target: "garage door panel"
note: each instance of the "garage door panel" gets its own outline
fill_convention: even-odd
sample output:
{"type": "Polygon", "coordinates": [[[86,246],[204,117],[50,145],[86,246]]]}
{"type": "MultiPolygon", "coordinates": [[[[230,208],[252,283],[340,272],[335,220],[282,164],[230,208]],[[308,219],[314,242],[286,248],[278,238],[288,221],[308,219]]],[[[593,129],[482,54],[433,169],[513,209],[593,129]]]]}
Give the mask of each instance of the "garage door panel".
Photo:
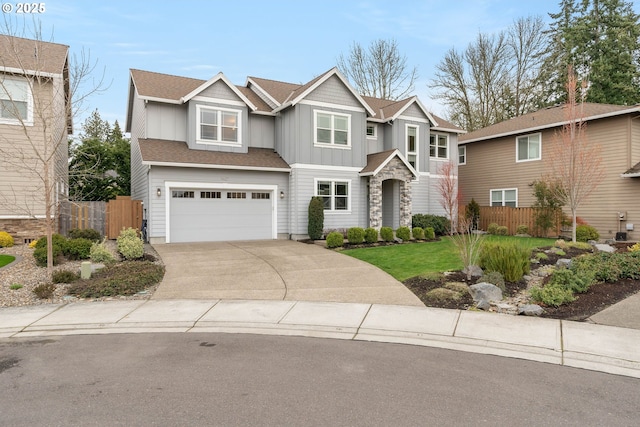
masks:
{"type": "MultiPolygon", "coordinates": [[[[212,190],[220,192],[220,198],[200,198],[200,191],[194,191],[194,198],[172,198],[170,202],[170,242],[178,242],[269,239],[273,238],[273,207],[271,198],[273,194],[269,193],[269,199],[264,198],[253,199],[251,190],[212,190]],[[233,197],[242,197],[238,194],[245,193],[245,198],[227,198],[227,193],[238,193],[233,197]]],[[[266,194],[263,190],[260,194],[266,194]]]]}

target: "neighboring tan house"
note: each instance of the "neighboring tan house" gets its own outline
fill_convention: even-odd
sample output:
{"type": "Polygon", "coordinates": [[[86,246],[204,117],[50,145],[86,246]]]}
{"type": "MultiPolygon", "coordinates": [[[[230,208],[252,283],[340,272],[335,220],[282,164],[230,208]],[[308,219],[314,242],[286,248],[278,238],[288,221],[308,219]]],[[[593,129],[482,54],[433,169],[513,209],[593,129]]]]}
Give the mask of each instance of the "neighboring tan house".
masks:
{"type": "Polygon", "coordinates": [[[324,230],[353,228],[410,225],[412,213],[442,213],[435,187],[437,166],[448,159],[456,160],[458,128],[430,114],[416,97],[395,101],[363,97],[352,88],[344,76],[334,68],[303,85],[249,77],[244,86],[235,86],[221,73],[207,81],[131,69],[126,130],[131,134],[132,197],[143,201],[151,243],[286,238],[299,239],[307,237],[308,205],[313,195],[322,197],[325,205],[324,230]]]}
{"type": "Polygon", "coordinates": [[[67,137],[72,131],[69,102],[68,46],[35,40],[0,35],[0,157],[2,164],[0,168],[0,230],[9,232],[19,244],[45,235],[45,183],[48,183],[51,199],[50,208],[55,216],[58,201],[68,195],[68,146],[67,137]],[[45,175],[45,162],[51,166],[45,175]]]}
{"type": "MultiPolygon", "coordinates": [[[[552,145],[558,143],[558,133],[566,122],[562,106],[555,106],[518,117],[466,134],[459,139],[459,182],[464,205],[473,198],[481,206],[498,206],[531,207],[535,201],[530,184],[550,172],[548,161],[552,145]]],[[[586,137],[590,144],[597,144],[601,147],[603,178],[591,195],[577,210],[578,216],[597,229],[602,239],[613,239],[619,231],[628,233],[626,238],[636,240],[640,237],[640,163],[640,107],[585,103],[583,116],[586,123],[586,137]]]]}

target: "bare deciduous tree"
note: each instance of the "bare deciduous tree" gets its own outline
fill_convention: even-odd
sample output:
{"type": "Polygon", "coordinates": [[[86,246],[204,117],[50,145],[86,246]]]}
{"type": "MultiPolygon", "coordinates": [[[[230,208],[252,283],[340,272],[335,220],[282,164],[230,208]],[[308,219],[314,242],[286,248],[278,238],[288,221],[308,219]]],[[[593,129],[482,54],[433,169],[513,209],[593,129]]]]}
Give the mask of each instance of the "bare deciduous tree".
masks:
{"type": "Polygon", "coordinates": [[[23,37],[29,31],[25,28],[18,34],[15,23],[5,17],[0,36],[1,53],[0,58],[0,91],[3,95],[2,108],[12,124],[11,131],[0,133],[0,157],[7,172],[13,177],[8,184],[15,181],[16,185],[3,193],[0,205],[21,216],[35,219],[44,218],[47,241],[47,273],[51,278],[53,262],[53,250],[52,239],[59,203],[68,193],[68,134],[72,132],[73,116],[78,113],[87,97],[102,89],[102,78],[96,81],[88,82],[96,64],[84,50],[79,57],[69,57],[66,46],[43,41],[40,28],[36,26],[28,38],[23,37]],[[52,69],[53,61],[60,65],[52,69]],[[16,83],[23,89],[17,91],[16,83]]]}
{"type": "Polygon", "coordinates": [[[349,53],[346,57],[342,54],[337,58],[337,66],[341,73],[348,77],[359,93],[363,95],[385,99],[394,100],[402,99],[410,95],[413,91],[415,82],[418,76],[416,67],[409,69],[406,56],[401,55],[396,40],[392,39],[388,40],[379,39],[371,43],[367,50],[359,44],[354,42],[351,47],[349,53]]]}
{"type": "Polygon", "coordinates": [[[438,169],[438,179],[436,187],[439,195],[440,196],[439,201],[450,221],[449,234],[452,235],[457,231],[458,211],[459,198],[458,193],[458,179],[456,174],[457,170],[456,166],[451,160],[442,164],[438,169]]]}
{"type": "Polygon", "coordinates": [[[571,211],[572,219],[572,241],[576,242],[576,225],[577,211],[580,206],[596,188],[604,176],[604,172],[601,166],[601,147],[596,144],[589,143],[585,130],[587,125],[584,120],[583,105],[586,89],[586,81],[582,86],[580,103],[577,99],[577,77],[570,66],[568,74],[567,87],[567,102],[564,108],[565,123],[560,131],[556,132],[553,144],[549,153],[549,164],[551,175],[557,180],[559,195],[571,211]]]}

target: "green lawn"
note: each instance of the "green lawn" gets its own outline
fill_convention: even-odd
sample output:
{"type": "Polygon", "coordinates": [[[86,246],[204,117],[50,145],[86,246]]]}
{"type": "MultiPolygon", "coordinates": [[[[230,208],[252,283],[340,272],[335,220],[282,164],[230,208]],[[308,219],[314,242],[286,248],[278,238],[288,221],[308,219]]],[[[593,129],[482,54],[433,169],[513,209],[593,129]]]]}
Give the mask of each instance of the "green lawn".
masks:
{"type": "MultiPolygon", "coordinates": [[[[409,278],[429,273],[461,270],[463,266],[456,249],[450,238],[444,237],[440,241],[356,249],[343,250],[342,253],[362,260],[374,265],[390,274],[399,281],[403,281],[409,278]]],[[[514,241],[531,248],[550,246],[554,244],[554,239],[533,238],[491,235],[483,237],[486,241],[497,242],[505,242],[514,241]]]]}
{"type": "Polygon", "coordinates": [[[8,255],[0,254],[0,267],[6,266],[15,260],[15,257],[8,255]]]}

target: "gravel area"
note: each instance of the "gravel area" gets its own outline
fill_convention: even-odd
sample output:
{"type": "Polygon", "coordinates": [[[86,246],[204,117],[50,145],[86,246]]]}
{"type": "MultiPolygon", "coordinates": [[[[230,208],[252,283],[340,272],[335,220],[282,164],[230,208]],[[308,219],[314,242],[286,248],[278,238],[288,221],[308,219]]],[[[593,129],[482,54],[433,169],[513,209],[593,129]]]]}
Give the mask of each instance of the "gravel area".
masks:
{"type": "MultiPolygon", "coordinates": [[[[46,268],[37,266],[33,254],[33,249],[26,245],[16,245],[9,248],[0,248],[0,254],[5,254],[15,256],[17,261],[0,269],[0,307],[11,307],[47,304],[55,304],[76,301],[85,300],[66,295],[66,291],[69,285],[57,283],[54,295],[51,299],[40,299],[33,293],[33,289],[39,284],[50,283],[46,276],[46,268]],[[11,289],[12,285],[22,285],[21,289],[11,289]]],[[[86,301],[113,300],[149,299],[158,285],[154,285],[143,293],[125,297],[107,297],[99,299],[86,299],[86,301]]],[[[54,271],[61,270],[70,270],[79,272],[82,261],[68,261],[53,267],[54,271]]],[[[161,263],[160,257],[150,245],[145,244],[145,252],[152,255],[161,263]]],[[[107,241],[109,248],[118,260],[115,241],[107,241]]]]}

